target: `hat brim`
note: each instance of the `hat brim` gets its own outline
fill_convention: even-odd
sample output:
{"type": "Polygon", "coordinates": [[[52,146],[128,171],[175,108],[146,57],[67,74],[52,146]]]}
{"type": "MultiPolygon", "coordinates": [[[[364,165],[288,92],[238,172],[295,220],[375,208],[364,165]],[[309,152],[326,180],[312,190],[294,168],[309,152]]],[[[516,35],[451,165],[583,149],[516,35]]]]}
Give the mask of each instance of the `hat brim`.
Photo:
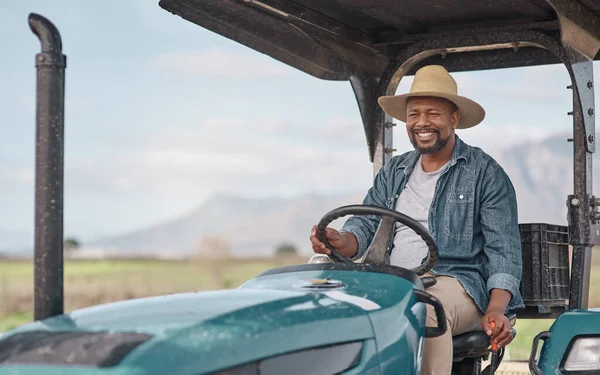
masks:
{"type": "Polygon", "coordinates": [[[387,96],[378,97],[378,103],[385,112],[396,119],[406,122],[407,110],[407,99],[410,97],[440,97],[452,101],[458,108],[460,115],[459,123],[456,128],[461,129],[470,128],[482,122],[485,117],[485,110],[479,104],[472,100],[462,96],[436,92],[420,92],[416,93],[409,93],[401,95],[387,96]]]}

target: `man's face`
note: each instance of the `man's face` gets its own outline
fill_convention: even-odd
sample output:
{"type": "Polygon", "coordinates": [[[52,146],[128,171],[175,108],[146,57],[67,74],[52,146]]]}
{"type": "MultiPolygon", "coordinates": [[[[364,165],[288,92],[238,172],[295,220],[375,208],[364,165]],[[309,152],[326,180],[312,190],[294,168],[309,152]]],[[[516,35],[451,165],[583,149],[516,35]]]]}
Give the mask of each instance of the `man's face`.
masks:
{"type": "Polygon", "coordinates": [[[407,118],[406,125],[409,138],[416,150],[423,154],[431,154],[436,152],[443,148],[450,140],[458,123],[459,117],[459,113],[455,109],[454,104],[442,98],[428,97],[413,97],[408,99],[407,108],[407,118]]]}

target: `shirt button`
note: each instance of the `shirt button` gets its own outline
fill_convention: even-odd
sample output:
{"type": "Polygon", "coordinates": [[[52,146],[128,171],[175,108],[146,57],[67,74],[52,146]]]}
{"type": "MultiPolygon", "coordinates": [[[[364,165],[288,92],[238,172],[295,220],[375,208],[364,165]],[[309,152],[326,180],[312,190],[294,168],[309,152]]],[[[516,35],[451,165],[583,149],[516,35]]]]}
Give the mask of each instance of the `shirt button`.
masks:
{"type": "Polygon", "coordinates": [[[461,195],[463,194],[459,195],[459,199],[463,199],[463,195],[461,195]]]}

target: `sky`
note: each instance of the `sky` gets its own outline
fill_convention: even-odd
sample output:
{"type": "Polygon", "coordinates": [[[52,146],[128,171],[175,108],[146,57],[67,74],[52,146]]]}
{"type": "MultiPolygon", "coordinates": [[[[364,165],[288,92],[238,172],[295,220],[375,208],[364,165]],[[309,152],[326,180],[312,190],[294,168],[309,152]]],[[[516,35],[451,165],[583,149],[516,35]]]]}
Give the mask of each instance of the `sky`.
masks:
{"type": "MultiPolygon", "coordinates": [[[[3,53],[0,77],[0,231],[6,235],[0,245],[15,237],[32,239],[34,221],[35,77],[34,57],[40,48],[38,39],[30,30],[26,19],[31,11],[49,18],[59,28],[68,62],[66,73],[64,227],[66,236],[75,236],[83,240],[126,232],[191,212],[214,193],[224,192],[249,196],[291,196],[309,193],[333,193],[366,191],[372,180],[372,170],[356,100],[349,83],[320,80],[166,12],[158,6],[158,0],[107,0],[100,2],[73,0],[22,0],[0,3],[0,47],[3,53]]],[[[459,132],[463,140],[493,152],[499,148],[571,130],[571,94],[567,70],[561,65],[454,74],[460,94],[473,98],[486,109],[486,120],[475,128],[459,132]]],[[[395,128],[394,146],[401,153],[411,149],[402,122],[395,128]]],[[[397,92],[408,91],[412,78],[402,80],[397,92]]],[[[600,66],[595,64],[595,76],[600,75],[600,66]]]]}

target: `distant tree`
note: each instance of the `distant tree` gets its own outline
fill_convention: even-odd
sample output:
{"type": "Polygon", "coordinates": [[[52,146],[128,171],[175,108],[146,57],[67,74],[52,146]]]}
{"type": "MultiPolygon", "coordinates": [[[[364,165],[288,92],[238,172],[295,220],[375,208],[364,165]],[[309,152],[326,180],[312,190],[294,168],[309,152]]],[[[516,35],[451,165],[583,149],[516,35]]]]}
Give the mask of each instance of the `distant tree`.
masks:
{"type": "Polygon", "coordinates": [[[75,238],[71,237],[65,239],[63,244],[64,250],[64,251],[69,252],[75,251],[75,250],[79,249],[81,245],[80,241],[75,238]]]}
{"type": "Polygon", "coordinates": [[[297,255],[297,251],[296,247],[292,244],[288,243],[282,243],[276,247],[275,254],[277,256],[295,256],[297,255]]]}

